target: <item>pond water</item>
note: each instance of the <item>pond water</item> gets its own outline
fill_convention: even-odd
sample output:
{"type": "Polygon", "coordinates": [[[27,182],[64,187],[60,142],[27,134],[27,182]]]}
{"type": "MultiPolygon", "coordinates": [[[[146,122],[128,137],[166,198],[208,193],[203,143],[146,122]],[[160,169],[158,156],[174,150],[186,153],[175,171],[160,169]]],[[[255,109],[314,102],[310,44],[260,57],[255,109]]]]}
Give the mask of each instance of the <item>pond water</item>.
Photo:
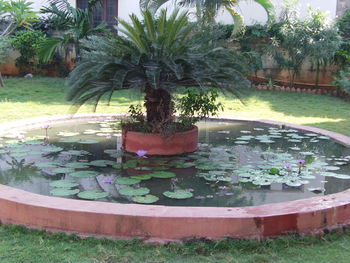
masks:
{"type": "Polygon", "coordinates": [[[150,203],[158,205],[181,206],[217,206],[224,207],[249,206],[288,201],[335,193],[350,188],[350,149],[337,143],[328,137],[308,132],[251,122],[227,122],[211,121],[199,123],[199,150],[194,153],[181,156],[165,157],[152,157],[140,152],[139,156],[122,152],[120,148],[121,142],[121,135],[114,119],[106,119],[102,121],[78,121],[74,124],[59,124],[25,132],[16,132],[0,137],[0,183],[38,194],[68,198],[124,203],[150,203]]]}

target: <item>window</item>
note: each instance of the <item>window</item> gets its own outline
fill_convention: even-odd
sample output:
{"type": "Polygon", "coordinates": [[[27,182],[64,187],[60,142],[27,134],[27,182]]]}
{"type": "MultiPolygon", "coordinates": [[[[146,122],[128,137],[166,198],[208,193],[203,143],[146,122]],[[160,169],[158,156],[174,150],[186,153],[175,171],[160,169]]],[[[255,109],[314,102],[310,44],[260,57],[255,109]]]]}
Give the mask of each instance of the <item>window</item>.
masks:
{"type": "MultiPolygon", "coordinates": [[[[96,26],[102,23],[106,23],[109,27],[113,29],[113,26],[116,25],[116,19],[118,16],[118,0],[101,0],[102,6],[97,6],[94,11],[93,18],[93,22],[94,26],[96,26]]],[[[77,0],[77,7],[81,9],[86,9],[88,6],[88,1],[90,0],[77,0]]]]}

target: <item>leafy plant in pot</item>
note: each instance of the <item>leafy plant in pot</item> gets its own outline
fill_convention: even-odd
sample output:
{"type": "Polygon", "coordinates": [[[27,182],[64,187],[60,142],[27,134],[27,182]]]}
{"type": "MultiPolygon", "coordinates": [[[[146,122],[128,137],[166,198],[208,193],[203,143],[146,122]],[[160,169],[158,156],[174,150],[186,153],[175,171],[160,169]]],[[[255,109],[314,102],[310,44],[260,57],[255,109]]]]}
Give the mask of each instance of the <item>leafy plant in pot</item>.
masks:
{"type": "Polygon", "coordinates": [[[94,36],[85,42],[85,50],[79,63],[72,72],[68,81],[69,89],[68,98],[78,107],[90,100],[94,101],[95,110],[99,101],[107,94],[109,103],[112,99],[115,91],[123,89],[140,89],[145,94],[144,101],[146,115],[143,119],[139,108],[132,108],[131,121],[124,123],[123,128],[124,149],[128,151],[146,150],[149,154],[172,155],[196,150],[196,148],[168,151],[163,150],[174,148],[173,144],[168,143],[176,141],[176,137],[185,138],[188,132],[193,130],[196,135],[192,138],[197,145],[197,129],[192,127],[195,121],[216,112],[221,106],[214,101],[218,95],[217,90],[227,90],[238,96],[250,86],[245,76],[249,72],[244,55],[236,50],[225,47],[225,43],[220,41],[220,32],[204,32],[197,29],[196,24],[189,22],[187,12],[181,13],[176,10],[168,16],[166,10],[162,10],[159,17],[155,17],[147,10],[142,13],[143,21],[139,20],[134,14],[130,16],[131,24],[124,21],[119,21],[118,35],[113,35],[107,38],[94,36]],[[150,144],[150,136],[154,136],[166,144],[160,150],[150,144]],[[185,94],[176,106],[173,94],[180,89],[185,89],[185,94]],[[138,132],[141,137],[129,138],[133,132],[138,132]],[[128,147],[133,142],[138,142],[137,149],[128,147]],[[177,121],[175,116],[176,108],[180,111],[180,117],[177,121]],[[194,89],[199,90],[195,95],[194,89]]]}

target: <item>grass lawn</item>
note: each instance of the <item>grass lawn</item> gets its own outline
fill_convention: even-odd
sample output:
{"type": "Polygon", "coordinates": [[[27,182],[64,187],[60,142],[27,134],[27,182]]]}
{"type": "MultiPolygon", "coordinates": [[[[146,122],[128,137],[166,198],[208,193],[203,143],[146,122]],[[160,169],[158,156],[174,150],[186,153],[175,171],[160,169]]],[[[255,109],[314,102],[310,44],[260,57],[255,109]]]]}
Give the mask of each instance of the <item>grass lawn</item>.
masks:
{"type": "MultiPolygon", "coordinates": [[[[314,263],[350,263],[350,231],[342,234],[334,234],[328,235],[324,238],[295,238],[289,237],[267,242],[243,241],[198,242],[185,244],[172,244],[164,246],[148,245],[136,240],[130,241],[116,241],[90,238],[82,240],[74,236],[69,236],[62,234],[47,234],[42,231],[35,231],[15,226],[0,226],[0,263],[7,263],[91,263],[95,262],[104,263],[124,263],[134,262],[151,263],[174,262],[189,263],[194,262],[231,263],[273,263],[314,263]]],[[[230,96],[220,98],[225,107],[224,116],[235,116],[275,120],[314,126],[350,135],[350,103],[333,97],[307,94],[260,91],[254,91],[244,99],[245,105],[230,96]]],[[[6,80],[6,88],[0,88],[0,122],[4,122],[46,115],[52,115],[68,113],[70,104],[64,100],[64,81],[60,79],[47,78],[19,79],[14,78],[6,80]]],[[[128,91],[120,91],[115,97],[111,106],[100,105],[97,112],[126,112],[130,103],[142,102],[142,94],[128,91]]],[[[86,112],[90,110],[89,106],[85,106],[79,112],[86,112]]]]}
{"type": "MultiPolygon", "coordinates": [[[[244,99],[245,105],[231,96],[221,97],[220,100],[224,104],[225,110],[221,115],[234,117],[234,116],[254,118],[267,119],[314,126],[321,128],[335,131],[343,134],[350,135],[350,103],[335,97],[320,95],[280,92],[262,91],[255,90],[244,99]]],[[[63,79],[53,78],[36,78],[32,79],[14,78],[6,81],[6,88],[0,88],[0,122],[11,121],[24,118],[28,118],[46,115],[64,114],[69,112],[69,107],[70,103],[65,100],[65,88],[63,79]]],[[[142,94],[135,91],[123,90],[115,94],[111,107],[102,103],[97,110],[99,112],[118,113],[127,112],[128,108],[131,103],[141,103],[143,98],[142,94]]],[[[91,106],[83,106],[79,112],[91,112],[91,106]]]]}

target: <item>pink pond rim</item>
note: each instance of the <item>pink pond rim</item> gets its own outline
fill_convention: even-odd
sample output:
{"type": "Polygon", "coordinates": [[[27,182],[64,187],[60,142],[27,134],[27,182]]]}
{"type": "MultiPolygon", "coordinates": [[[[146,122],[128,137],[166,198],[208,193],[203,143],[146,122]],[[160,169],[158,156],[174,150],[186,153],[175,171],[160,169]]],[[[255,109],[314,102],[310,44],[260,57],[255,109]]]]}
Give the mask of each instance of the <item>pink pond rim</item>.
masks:
{"type": "MultiPolygon", "coordinates": [[[[22,225],[32,228],[58,232],[75,233],[82,236],[100,236],[121,239],[139,238],[151,242],[165,242],[204,238],[215,240],[229,237],[234,238],[265,240],[263,239],[291,234],[321,235],[330,231],[340,229],[350,225],[350,190],[330,195],[279,203],[248,207],[173,207],[153,205],[121,204],[93,201],[74,200],[40,195],[31,193],[0,184],[0,221],[4,224],[11,224],[22,225]]],[[[80,114],[75,116],[67,115],[45,117],[1,124],[0,129],[0,135],[12,130],[25,130],[39,128],[45,125],[74,122],[82,120],[100,120],[108,118],[118,118],[122,116],[113,114],[80,114]]],[[[350,147],[350,137],[329,131],[316,128],[266,120],[234,118],[222,118],[214,120],[231,121],[251,121],[274,125],[279,125],[329,136],[341,144],[350,147]]]]}

